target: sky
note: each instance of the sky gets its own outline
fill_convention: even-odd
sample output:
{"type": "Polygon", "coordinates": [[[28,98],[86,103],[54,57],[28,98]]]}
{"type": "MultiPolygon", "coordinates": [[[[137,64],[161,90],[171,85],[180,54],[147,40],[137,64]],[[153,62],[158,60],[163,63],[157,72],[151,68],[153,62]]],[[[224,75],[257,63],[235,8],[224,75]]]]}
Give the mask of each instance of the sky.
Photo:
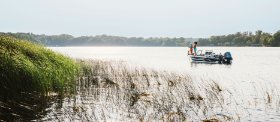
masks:
{"type": "Polygon", "coordinates": [[[190,37],[194,38],[203,37],[208,37],[214,35],[221,35],[234,33],[242,31],[251,31],[262,30],[266,32],[273,33],[280,30],[280,0],[0,0],[0,32],[31,32],[37,34],[57,35],[58,34],[70,34],[76,36],[91,36],[104,34],[109,35],[132,37],[190,37]]]}

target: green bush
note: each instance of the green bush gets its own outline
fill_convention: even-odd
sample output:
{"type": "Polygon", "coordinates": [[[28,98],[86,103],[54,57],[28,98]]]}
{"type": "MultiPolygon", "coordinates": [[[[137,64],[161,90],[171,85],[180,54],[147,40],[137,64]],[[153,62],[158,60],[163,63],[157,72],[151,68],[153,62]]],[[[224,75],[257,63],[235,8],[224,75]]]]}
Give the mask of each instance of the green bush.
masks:
{"type": "Polygon", "coordinates": [[[8,36],[0,35],[0,93],[1,97],[10,97],[18,95],[22,93],[38,93],[44,95],[48,94],[50,92],[61,92],[71,90],[74,85],[74,80],[77,75],[79,71],[79,66],[72,59],[59,54],[52,51],[51,50],[24,40],[19,40],[8,36]]]}

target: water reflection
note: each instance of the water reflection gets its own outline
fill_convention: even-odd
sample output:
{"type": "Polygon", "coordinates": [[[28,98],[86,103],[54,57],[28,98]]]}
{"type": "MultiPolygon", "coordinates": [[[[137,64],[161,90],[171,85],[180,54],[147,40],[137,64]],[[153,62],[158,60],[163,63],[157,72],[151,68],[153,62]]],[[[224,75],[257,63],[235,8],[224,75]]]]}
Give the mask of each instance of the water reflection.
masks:
{"type": "MultiPolygon", "coordinates": [[[[230,67],[234,64],[222,64],[214,63],[200,62],[187,62],[185,63],[189,63],[191,68],[196,68],[208,66],[208,67],[211,66],[217,66],[215,65],[221,66],[225,68],[232,68],[230,67]]],[[[186,67],[189,68],[189,67],[190,66],[186,67]]]]}
{"type": "Polygon", "coordinates": [[[51,106],[53,101],[56,99],[59,99],[56,97],[44,97],[37,94],[31,93],[22,93],[17,96],[17,98],[2,97],[4,96],[2,92],[1,94],[0,105],[0,120],[3,121],[29,121],[38,119],[44,116],[48,113],[45,109],[51,106]]]}

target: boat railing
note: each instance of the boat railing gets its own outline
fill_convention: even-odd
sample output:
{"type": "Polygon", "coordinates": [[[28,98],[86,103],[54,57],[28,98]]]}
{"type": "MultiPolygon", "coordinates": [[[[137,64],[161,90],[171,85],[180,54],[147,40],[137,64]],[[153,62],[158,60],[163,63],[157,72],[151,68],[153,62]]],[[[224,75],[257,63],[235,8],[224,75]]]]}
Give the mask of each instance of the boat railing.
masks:
{"type": "Polygon", "coordinates": [[[204,55],[202,50],[199,50],[195,53],[198,55],[204,55]]]}

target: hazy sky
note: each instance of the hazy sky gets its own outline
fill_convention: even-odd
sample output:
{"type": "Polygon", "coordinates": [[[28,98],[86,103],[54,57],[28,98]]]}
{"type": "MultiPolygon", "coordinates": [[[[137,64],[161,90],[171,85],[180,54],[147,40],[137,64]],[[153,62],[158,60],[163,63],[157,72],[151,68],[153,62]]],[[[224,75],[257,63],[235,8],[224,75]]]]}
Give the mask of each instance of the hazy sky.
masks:
{"type": "Polygon", "coordinates": [[[280,0],[0,0],[0,32],[31,32],[37,34],[71,34],[76,36],[87,35],[98,35],[103,34],[123,36],[163,37],[207,37],[213,35],[217,35],[233,33],[240,31],[250,31],[261,30],[273,33],[280,29],[280,0]]]}

